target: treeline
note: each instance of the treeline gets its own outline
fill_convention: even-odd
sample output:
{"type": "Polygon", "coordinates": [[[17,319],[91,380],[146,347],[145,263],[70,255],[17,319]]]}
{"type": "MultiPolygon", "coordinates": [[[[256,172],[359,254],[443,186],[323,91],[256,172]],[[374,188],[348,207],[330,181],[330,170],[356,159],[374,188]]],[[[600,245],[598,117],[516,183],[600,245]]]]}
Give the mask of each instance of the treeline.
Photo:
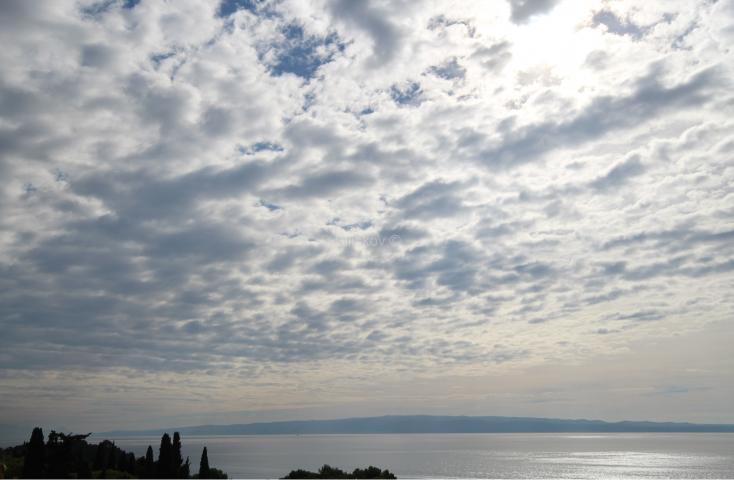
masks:
{"type": "Polygon", "coordinates": [[[338,468],[335,468],[328,465],[323,465],[318,472],[313,472],[301,469],[291,471],[284,479],[396,479],[397,477],[388,470],[382,470],[374,466],[370,466],[365,469],[356,469],[350,474],[338,468]]]}
{"type": "Polygon", "coordinates": [[[181,438],[178,432],[174,432],[173,439],[166,433],[162,436],[159,449],[158,460],[154,458],[153,448],[148,446],[145,456],[137,457],[131,452],[127,452],[108,440],[104,440],[98,444],[90,444],[85,440],[92,434],[80,435],[65,434],[51,431],[46,442],[42,429],[37,427],[33,431],[29,442],[2,450],[2,462],[9,468],[5,473],[5,478],[76,478],[80,479],[101,478],[139,478],[184,479],[190,478],[211,479],[227,478],[226,474],[220,470],[209,466],[207,450],[204,446],[199,464],[198,473],[191,475],[191,468],[189,458],[183,459],[181,451],[181,438]]]}

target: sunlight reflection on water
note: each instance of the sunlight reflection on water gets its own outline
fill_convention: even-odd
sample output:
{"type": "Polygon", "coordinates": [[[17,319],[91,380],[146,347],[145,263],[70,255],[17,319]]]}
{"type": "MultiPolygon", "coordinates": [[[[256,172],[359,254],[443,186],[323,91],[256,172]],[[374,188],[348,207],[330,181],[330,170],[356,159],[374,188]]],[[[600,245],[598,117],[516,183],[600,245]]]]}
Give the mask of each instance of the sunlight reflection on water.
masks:
{"type": "MultiPolygon", "coordinates": [[[[454,434],[432,435],[414,434],[410,435],[318,435],[230,436],[208,437],[183,436],[183,454],[191,457],[192,465],[197,466],[202,446],[208,446],[210,463],[237,478],[279,478],[296,468],[315,470],[325,463],[347,469],[372,465],[390,469],[401,478],[558,478],[563,479],[586,478],[600,479],[619,478],[734,478],[734,434],[604,434],[582,435],[546,434],[454,434]]],[[[159,438],[150,437],[116,438],[117,445],[142,456],[149,443],[156,449],[159,438]]]]}

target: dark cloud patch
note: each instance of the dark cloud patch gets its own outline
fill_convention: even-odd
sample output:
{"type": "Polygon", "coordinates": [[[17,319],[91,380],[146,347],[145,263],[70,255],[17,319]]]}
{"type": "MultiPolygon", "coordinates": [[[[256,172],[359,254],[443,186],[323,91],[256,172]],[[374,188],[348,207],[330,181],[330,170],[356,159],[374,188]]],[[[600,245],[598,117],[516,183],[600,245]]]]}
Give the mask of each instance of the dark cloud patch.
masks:
{"type": "Polygon", "coordinates": [[[370,65],[376,67],[382,67],[393,59],[400,47],[401,34],[399,30],[390,20],[390,15],[375,8],[371,8],[368,2],[356,2],[349,0],[331,0],[330,7],[332,14],[349,25],[356,27],[369,35],[373,43],[373,54],[370,65]]]}
{"type": "Polygon", "coordinates": [[[524,23],[534,16],[540,14],[550,11],[560,0],[509,0],[511,8],[511,20],[516,23],[524,23]]]}
{"type": "Polygon", "coordinates": [[[437,180],[427,183],[421,186],[414,191],[402,197],[395,202],[395,206],[402,210],[402,217],[408,219],[430,219],[450,217],[454,216],[462,212],[465,208],[462,197],[458,194],[462,188],[462,184],[458,182],[452,182],[448,183],[440,180],[437,180]]]}
{"type": "Polygon", "coordinates": [[[297,247],[282,248],[274,257],[265,264],[266,271],[270,273],[280,273],[288,270],[299,262],[309,258],[313,258],[323,252],[323,248],[315,246],[301,246],[297,247]]]}
{"type": "Polygon", "coordinates": [[[430,289],[429,282],[434,282],[437,286],[446,288],[462,295],[474,293],[479,277],[479,268],[482,262],[482,255],[471,245],[465,242],[457,241],[449,241],[440,246],[420,247],[411,250],[394,265],[394,273],[397,279],[404,281],[409,289],[430,289]]]}
{"type": "Polygon", "coordinates": [[[360,173],[350,170],[336,170],[321,172],[304,177],[300,183],[291,185],[273,192],[279,194],[287,198],[294,199],[325,198],[345,190],[368,186],[374,182],[374,178],[368,174],[360,173]]]}
{"type": "Polygon", "coordinates": [[[605,320],[618,321],[624,321],[634,323],[656,321],[663,319],[664,315],[660,312],[656,310],[642,310],[629,313],[616,313],[605,317],[605,320]]]}
{"type": "Polygon", "coordinates": [[[599,191],[606,191],[612,189],[618,188],[624,184],[628,179],[643,174],[646,169],[641,162],[639,155],[634,155],[615,166],[604,175],[591,182],[591,187],[599,191]]]}
{"type": "Polygon", "coordinates": [[[91,173],[71,182],[71,188],[80,195],[97,198],[103,202],[120,217],[141,219],[163,217],[174,218],[187,215],[199,201],[231,198],[252,190],[264,180],[274,173],[274,165],[262,162],[254,161],[226,169],[207,167],[182,175],[165,178],[156,177],[143,170],[130,172],[110,173],[91,173]]]}
{"type": "Polygon", "coordinates": [[[484,46],[479,47],[472,53],[471,58],[476,60],[487,70],[491,72],[501,71],[504,67],[512,58],[511,45],[508,41],[502,41],[488,47],[484,46]]]}
{"type": "Polygon", "coordinates": [[[399,224],[394,226],[386,226],[380,229],[379,233],[379,237],[385,239],[395,239],[400,243],[406,243],[419,241],[425,239],[430,238],[429,232],[419,227],[408,224],[399,224]]]}
{"type": "Polygon", "coordinates": [[[114,61],[115,54],[113,50],[105,45],[95,44],[89,44],[82,47],[81,58],[81,64],[86,67],[103,68],[111,65],[114,61]]]}
{"type": "Polygon", "coordinates": [[[734,238],[734,230],[715,231],[697,228],[693,228],[689,225],[681,225],[675,228],[664,230],[648,231],[625,235],[610,239],[600,247],[604,250],[610,250],[618,248],[643,247],[651,250],[686,251],[699,244],[722,245],[728,245],[734,238]]]}
{"type": "Polygon", "coordinates": [[[328,277],[345,271],[349,269],[350,265],[346,262],[340,259],[324,259],[326,260],[321,260],[315,263],[309,268],[308,272],[328,277]]]}
{"type": "Polygon", "coordinates": [[[327,222],[327,225],[331,226],[335,226],[347,232],[355,230],[362,230],[362,231],[370,229],[373,225],[372,221],[368,220],[363,221],[359,222],[349,223],[342,222],[340,218],[335,218],[327,222]]]}
{"type": "Polygon", "coordinates": [[[476,30],[471,19],[453,19],[441,14],[430,19],[427,26],[429,30],[436,30],[442,28],[450,27],[456,25],[462,25],[466,30],[469,37],[475,37],[476,30]]]}

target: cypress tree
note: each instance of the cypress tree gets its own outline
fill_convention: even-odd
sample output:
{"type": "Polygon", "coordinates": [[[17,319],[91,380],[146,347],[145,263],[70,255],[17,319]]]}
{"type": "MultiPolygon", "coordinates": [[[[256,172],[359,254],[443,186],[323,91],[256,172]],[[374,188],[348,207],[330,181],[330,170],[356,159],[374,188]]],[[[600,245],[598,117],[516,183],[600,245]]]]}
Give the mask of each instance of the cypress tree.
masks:
{"type": "Polygon", "coordinates": [[[200,461],[199,474],[199,479],[209,479],[210,469],[208,459],[207,449],[208,448],[204,447],[201,457],[200,461]]]}
{"type": "Polygon", "coordinates": [[[181,450],[181,441],[179,432],[174,432],[172,449],[173,448],[172,468],[173,478],[187,478],[181,476],[181,472],[183,461],[181,450]]]}
{"type": "Polygon", "coordinates": [[[157,478],[174,478],[171,469],[173,458],[173,449],[170,436],[165,432],[161,440],[157,468],[157,478]]]}
{"type": "Polygon", "coordinates": [[[150,444],[147,449],[144,464],[144,469],[143,474],[144,478],[153,478],[155,473],[155,464],[153,450],[150,444]]]}
{"type": "Polygon", "coordinates": [[[43,478],[44,474],[45,448],[43,430],[37,426],[32,432],[24,462],[23,473],[23,478],[43,478]]]}

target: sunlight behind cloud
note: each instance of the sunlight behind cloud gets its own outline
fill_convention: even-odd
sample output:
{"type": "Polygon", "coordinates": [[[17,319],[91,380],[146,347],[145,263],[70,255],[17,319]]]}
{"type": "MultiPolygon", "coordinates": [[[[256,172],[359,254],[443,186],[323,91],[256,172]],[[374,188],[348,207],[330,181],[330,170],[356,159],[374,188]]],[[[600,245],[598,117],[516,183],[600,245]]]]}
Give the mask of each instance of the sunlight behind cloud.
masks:
{"type": "Polygon", "coordinates": [[[548,12],[533,16],[528,22],[514,26],[510,33],[513,44],[513,62],[517,69],[524,69],[541,66],[553,68],[554,73],[565,77],[577,74],[589,53],[600,45],[598,35],[589,29],[590,20],[598,1],[566,0],[557,5],[548,12]]]}

